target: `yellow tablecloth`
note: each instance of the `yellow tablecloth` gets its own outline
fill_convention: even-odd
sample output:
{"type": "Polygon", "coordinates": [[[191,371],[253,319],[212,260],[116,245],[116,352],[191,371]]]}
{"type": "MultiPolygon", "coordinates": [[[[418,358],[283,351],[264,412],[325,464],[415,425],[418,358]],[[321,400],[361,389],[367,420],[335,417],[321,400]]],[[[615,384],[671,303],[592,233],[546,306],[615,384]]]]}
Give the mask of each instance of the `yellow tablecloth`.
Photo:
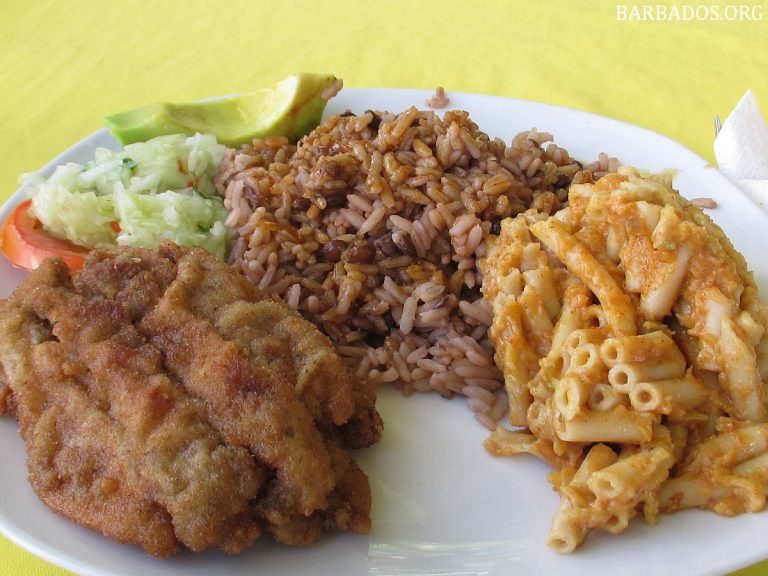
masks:
{"type": "MultiPolygon", "coordinates": [[[[541,101],[603,114],[664,133],[712,161],[713,115],[726,116],[747,89],[754,90],[763,109],[768,111],[768,7],[765,0],[658,2],[564,0],[372,0],[233,0],[218,2],[200,0],[111,2],[102,0],[0,1],[0,203],[16,189],[19,173],[36,170],[58,153],[100,127],[102,116],[156,100],[182,101],[260,88],[296,71],[333,72],[351,87],[409,87],[487,93],[541,101]]],[[[67,574],[0,538],[0,571],[4,576],[67,574]]],[[[768,573],[767,562],[739,573],[753,575],[768,573]]],[[[539,128],[556,132],[557,126],[539,128]]]]}

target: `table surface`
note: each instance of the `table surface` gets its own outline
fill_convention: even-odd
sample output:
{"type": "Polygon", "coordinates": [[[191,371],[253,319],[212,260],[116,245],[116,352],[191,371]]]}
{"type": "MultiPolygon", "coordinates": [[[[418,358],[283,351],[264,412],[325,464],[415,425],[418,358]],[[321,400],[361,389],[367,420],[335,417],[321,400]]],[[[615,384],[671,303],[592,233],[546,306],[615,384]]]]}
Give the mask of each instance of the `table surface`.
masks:
{"type": "MultiPolygon", "coordinates": [[[[754,91],[763,110],[768,110],[768,8],[766,0],[659,2],[524,0],[383,0],[354,2],[339,0],[230,0],[225,3],[200,0],[111,2],[100,0],[0,0],[0,204],[16,190],[20,173],[33,171],[80,139],[100,128],[103,116],[153,101],[183,101],[258,89],[296,71],[334,72],[350,87],[406,87],[493,94],[549,103],[593,112],[649,128],[673,138],[712,162],[713,116],[725,117],[748,88],[754,91]]],[[[0,537],[0,572],[6,576],[67,574],[0,537]]],[[[742,576],[768,573],[768,561],[737,573],[742,576]]],[[[556,133],[557,127],[538,127],[556,133]]]]}

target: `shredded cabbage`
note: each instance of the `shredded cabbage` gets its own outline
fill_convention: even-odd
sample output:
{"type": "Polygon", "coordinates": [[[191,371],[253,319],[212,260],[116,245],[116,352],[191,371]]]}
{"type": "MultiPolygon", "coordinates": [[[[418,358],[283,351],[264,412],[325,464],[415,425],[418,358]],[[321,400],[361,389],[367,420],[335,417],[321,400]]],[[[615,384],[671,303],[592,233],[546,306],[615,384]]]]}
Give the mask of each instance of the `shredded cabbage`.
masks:
{"type": "Polygon", "coordinates": [[[190,137],[178,134],[158,137],[145,142],[132,144],[117,152],[104,148],[95,149],[93,160],[85,164],[69,163],[57,167],[48,180],[37,174],[24,177],[32,202],[32,210],[47,232],[90,248],[119,245],[155,247],[166,238],[184,246],[201,246],[220,258],[225,258],[228,239],[224,222],[227,212],[222,199],[216,192],[213,179],[225,150],[212,134],[197,134],[190,137]]]}

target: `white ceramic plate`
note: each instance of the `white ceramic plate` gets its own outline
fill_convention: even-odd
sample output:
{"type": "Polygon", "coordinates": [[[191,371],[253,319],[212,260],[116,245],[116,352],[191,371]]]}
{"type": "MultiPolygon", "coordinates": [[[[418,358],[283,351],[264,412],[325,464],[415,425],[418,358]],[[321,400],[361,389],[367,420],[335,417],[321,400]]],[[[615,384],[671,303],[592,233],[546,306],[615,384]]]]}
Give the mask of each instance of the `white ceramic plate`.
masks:
{"type": "MultiPolygon", "coordinates": [[[[293,549],[262,542],[244,554],[232,557],[217,553],[183,554],[165,561],[147,557],[137,548],[115,544],[52,513],[37,499],[27,483],[24,447],[11,417],[0,417],[0,461],[5,469],[0,476],[0,529],[6,536],[41,557],[77,573],[96,576],[253,575],[265,576],[304,573],[332,576],[359,575],[506,575],[510,574],[629,575],[716,575],[768,558],[768,513],[725,518],[707,512],[689,511],[662,518],[654,528],[637,519],[622,536],[594,535],[571,556],[558,556],[545,546],[545,538],[559,499],[546,482],[547,465],[531,457],[493,459],[480,446],[486,435],[460,399],[449,401],[429,394],[406,398],[387,388],[380,390],[379,407],[386,425],[383,442],[356,455],[370,479],[373,493],[373,531],[368,537],[328,534],[316,548],[293,549]]],[[[713,197],[719,206],[710,212],[751,264],[763,294],[768,296],[768,262],[760,252],[768,220],[752,203],[701,158],[679,144],[651,131],[591,114],[540,104],[497,97],[452,93],[450,107],[465,109],[484,131],[507,141],[518,132],[534,127],[548,131],[576,158],[593,161],[601,150],[647,170],[677,169],[676,185],[686,197],[713,197]]],[[[373,109],[399,111],[413,105],[422,108],[430,92],[408,90],[346,89],[329,104],[328,114],[373,109]]],[[[116,146],[106,131],[102,129],[74,146],[42,169],[46,175],[60,162],[89,160],[96,146],[116,146]]],[[[0,298],[10,293],[23,275],[0,257],[0,298]]],[[[19,190],[0,211],[3,220],[24,195],[19,190]]]]}

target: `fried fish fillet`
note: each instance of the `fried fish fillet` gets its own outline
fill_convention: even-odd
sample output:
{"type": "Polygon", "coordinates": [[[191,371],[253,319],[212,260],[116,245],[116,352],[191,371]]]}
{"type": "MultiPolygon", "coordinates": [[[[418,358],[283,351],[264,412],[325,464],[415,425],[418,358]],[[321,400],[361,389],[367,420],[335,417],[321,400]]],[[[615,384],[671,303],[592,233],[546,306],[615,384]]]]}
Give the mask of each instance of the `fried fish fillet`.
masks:
{"type": "MultiPolygon", "coordinates": [[[[213,290],[221,281],[222,271],[214,261],[193,258],[191,254],[178,265],[177,278],[139,325],[154,346],[164,353],[166,366],[195,395],[205,400],[212,420],[230,442],[246,446],[276,474],[258,508],[276,535],[282,534],[285,542],[304,541],[305,537],[289,537],[290,530],[285,524],[295,524],[299,518],[326,511],[333,500],[336,507],[349,507],[345,491],[336,489],[337,477],[332,464],[331,451],[344,440],[334,429],[350,420],[358,406],[351,378],[325,336],[282,303],[266,300],[254,302],[236,298],[251,289],[244,279],[225,268],[225,275],[244,283],[240,289],[227,279],[228,290],[213,290]],[[189,347],[189,342],[201,343],[200,347],[189,347]]],[[[380,421],[370,432],[380,434],[380,421]]],[[[366,522],[352,522],[357,527],[366,522]]]]}
{"type": "Polygon", "coordinates": [[[382,428],[373,391],[353,380],[323,334],[282,303],[266,300],[238,273],[199,249],[187,250],[166,242],[157,251],[127,248],[91,252],[82,271],[72,279],[61,262],[51,260],[29,275],[10,298],[0,302],[0,371],[6,405],[17,420],[28,449],[29,478],[36,492],[52,509],[115,540],[139,544],[150,554],[162,556],[174,553],[181,545],[197,552],[214,547],[233,553],[245,549],[265,530],[285,544],[311,544],[327,529],[367,533],[370,529],[370,491],[366,477],[346,450],[347,446],[362,447],[378,441],[382,428]]]}

